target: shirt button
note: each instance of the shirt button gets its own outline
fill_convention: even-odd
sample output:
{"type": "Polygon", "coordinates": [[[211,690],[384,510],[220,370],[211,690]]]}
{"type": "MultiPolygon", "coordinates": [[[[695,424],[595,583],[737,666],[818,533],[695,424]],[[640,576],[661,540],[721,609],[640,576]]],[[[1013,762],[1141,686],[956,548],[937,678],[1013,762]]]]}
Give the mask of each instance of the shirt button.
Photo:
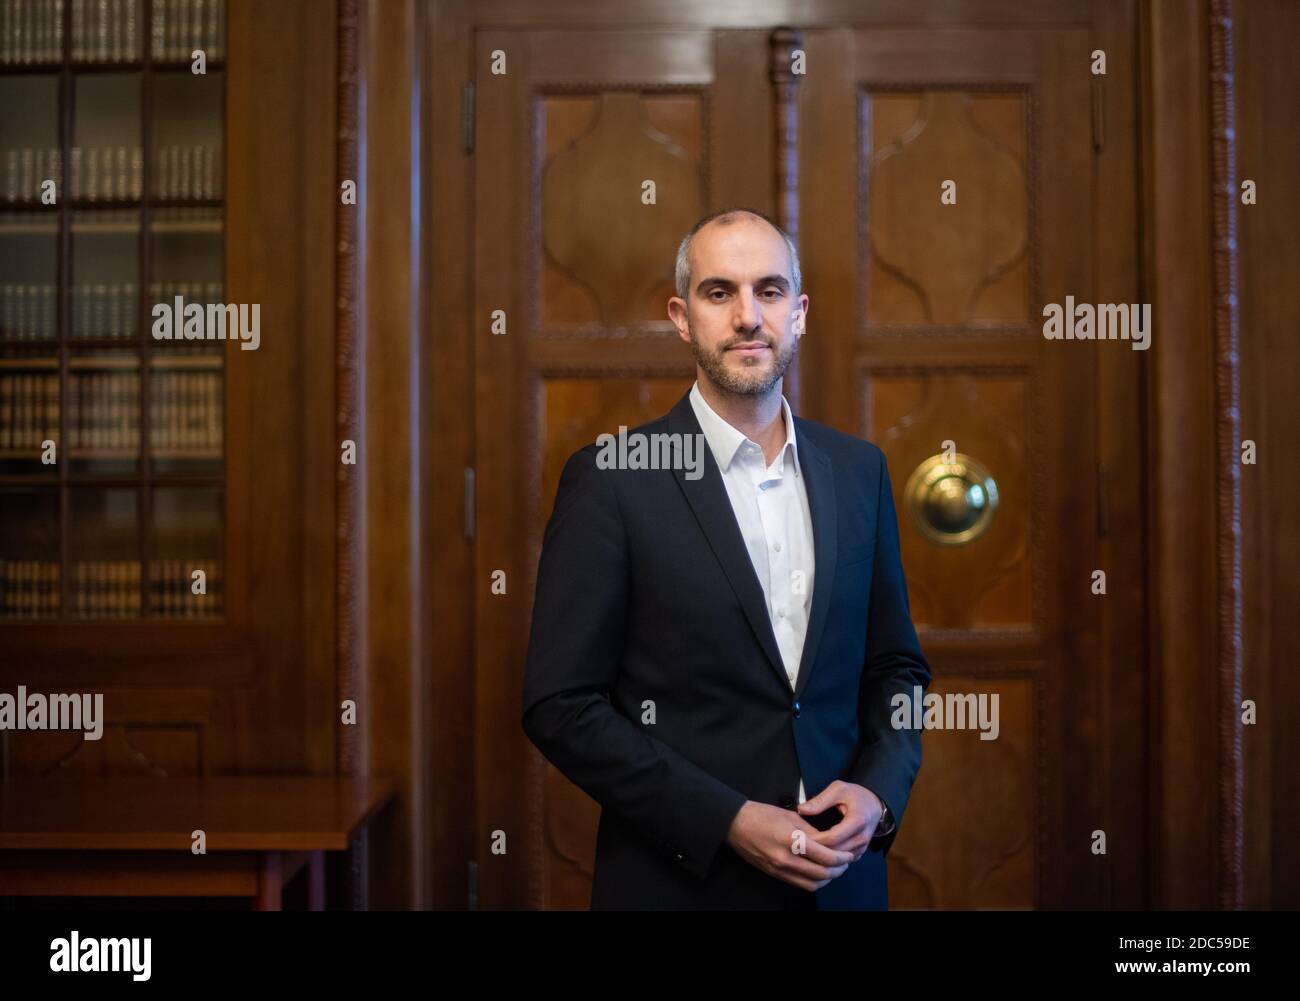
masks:
{"type": "Polygon", "coordinates": [[[782,608],[778,608],[777,613],[779,618],[783,618],[785,615],[785,610],[782,608]]]}
{"type": "Polygon", "coordinates": [[[782,547],[779,541],[775,542],[773,547],[776,552],[780,552],[782,547]]]}

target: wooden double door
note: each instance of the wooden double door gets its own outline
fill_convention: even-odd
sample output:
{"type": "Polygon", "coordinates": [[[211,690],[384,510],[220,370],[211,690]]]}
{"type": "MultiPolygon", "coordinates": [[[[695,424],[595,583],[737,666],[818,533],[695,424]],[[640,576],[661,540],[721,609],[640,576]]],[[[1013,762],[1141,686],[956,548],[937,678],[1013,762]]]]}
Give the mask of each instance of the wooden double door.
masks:
{"type": "Polygon", "coordinates": [[[800,414],[876,442],[889,459],[914,619],[934,672],[933,693],[997,697],[997,739],[967,728],[927,731],[922,769],[888,867],[893,908],[1140,907],[1145,879],[1144,549],[1141,518],[1139,353],[1126,341],[1050,341],[1042,335],[1045,304],[1138,302],[1131,12],[1125,4],[1063,6],[1054,20],[980,24],[977,4],[966,21],[914,23],[882,13],[882,24],[837,22],[832,10],[790,30],[695,24],[669,29],[609,21],[595,3],[584,27],[488,27],[476,33],[472,97],[477,527],[475,728],[479,907],[587,907],[599,807],[542,759],[520,730],[520,694],[540,539],[567,455],[602,433],[664,414],[693,381],[693,362],[666,317],[676,243],[701,214],[728,205],[752,205],[780,218],[797,234],[810,310],[792,397],[800,414]],[[1096,74],[1095,50],[1105,50],[1107,74],[1096,74]]]}

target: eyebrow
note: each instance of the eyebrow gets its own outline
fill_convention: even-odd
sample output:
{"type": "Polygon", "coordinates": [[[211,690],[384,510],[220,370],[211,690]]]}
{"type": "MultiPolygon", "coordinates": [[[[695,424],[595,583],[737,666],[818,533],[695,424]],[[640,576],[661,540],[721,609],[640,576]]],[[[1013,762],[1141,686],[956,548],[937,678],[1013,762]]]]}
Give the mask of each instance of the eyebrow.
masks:
{"type": "MultiPolygon", "coordinates": [[[[708,277],[701,280],[697,286],[697,292],[701,293],[713,287],[718,287],[734,291],[737,287],[735,282],[723,277],[708,277]]],[[[791,287],[790,281],[784,276],[777,274],[762,277],[754,283],[755,287],[763,287],[771,285],[777,286],[784,292],[788,292],[791,287]]]]}

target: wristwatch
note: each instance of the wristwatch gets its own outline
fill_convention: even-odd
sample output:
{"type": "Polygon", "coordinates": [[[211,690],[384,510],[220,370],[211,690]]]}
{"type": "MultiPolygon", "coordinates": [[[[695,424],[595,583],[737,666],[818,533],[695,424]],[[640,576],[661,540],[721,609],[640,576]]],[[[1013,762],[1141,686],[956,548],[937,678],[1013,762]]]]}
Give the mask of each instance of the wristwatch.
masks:
{"type": "Polygon", "coordinates": [[[873,833],[873,837],[878,837],[892,833],[896,826],[895,818],[881,799],[882,809],[881,817],[876,829],[873,833]]]}

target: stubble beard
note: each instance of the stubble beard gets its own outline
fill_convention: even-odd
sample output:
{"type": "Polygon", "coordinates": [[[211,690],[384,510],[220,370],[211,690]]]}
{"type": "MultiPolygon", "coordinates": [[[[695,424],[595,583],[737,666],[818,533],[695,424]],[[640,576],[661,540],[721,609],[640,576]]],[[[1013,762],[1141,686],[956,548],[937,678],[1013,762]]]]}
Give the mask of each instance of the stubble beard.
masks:
{"type": "Polygon", "coordinates": [[[760,397],[766,395],[780,382],[797,352],[798,338],[792,337],[783,351],[774,352],[774,365],[765,371],[758,364],[748,365],[739,372],[729,367],[726,362],[727,349],[730,345],[747,340],[761,340],[773,349],[772,343],[767,337],[732,338],[713,352],[706,351],[690,329],[688,320],[688,332],[692,351],[698,365],[717,388],[734,395],[744,397],[760,397]]]}

